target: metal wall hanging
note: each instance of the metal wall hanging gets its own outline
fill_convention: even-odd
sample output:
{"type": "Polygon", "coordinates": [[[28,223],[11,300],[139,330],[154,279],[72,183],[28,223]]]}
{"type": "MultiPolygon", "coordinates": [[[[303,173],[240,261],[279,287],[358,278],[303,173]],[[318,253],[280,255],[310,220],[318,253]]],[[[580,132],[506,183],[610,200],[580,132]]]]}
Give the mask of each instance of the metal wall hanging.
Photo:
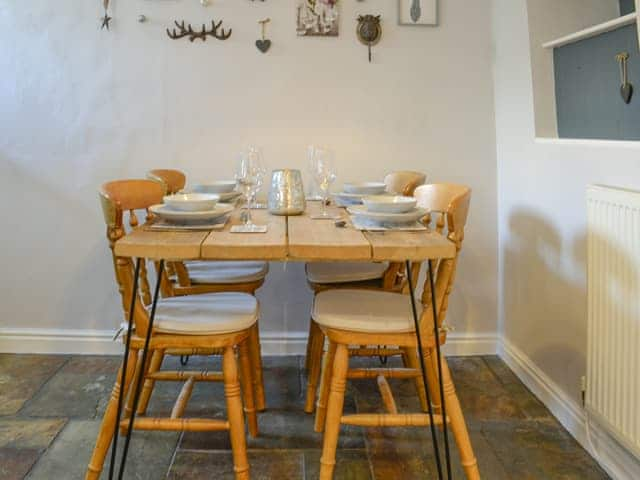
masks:
{"type": "Polygon", "coordinates": [[[438,22],[437,0],[398,0],[398,20],[400,25],[436,26],[438,22]]]}
{"type": "Polygon", "coordinates": [[[338,8],[339,0],[298,0],[297,4],[296,31],[298,36],[338,36],[339,32],[339,10],[338,8]]]}
{"type": "Polygon", "coordinates": [[[629,52],[622,52],[617,54],[615,58],[620,63],[621,81],[620,94],[625,104],[629,104],[633,95],[633,86],[628,80],[628,70],[627,65],[629,57],[629,52]]]}
{"type": "Polygon", "coordinates": [[[266,19],[258,21],[261,27],[261,39],[256,40],[255,44],[259,51],[265,54],[269,49],[271,45],[271,41],[268,39],[266,39],[265,32],[266,24],[270,22],[270,18],[266,18],[266,19]]]}
{"type": "Polygon", "coordinates": [[[109,23],[112,19],[112,18],[108,13],[109,6],[110,0],[103,0],[103,3],[104,15],[101,20],[102,21],[101,25],[101,29],[102,29],[106,28],[108,31],[110,27],[109,23]]]}
{"type": "Polygon", "coordinates": [[[379,42],[382,34],[382,29],[380,21],[381,15],[374,16],[374,15],[362,15],[357,18],[358,23],[356,31],[358,39],[364,44],[368,46],[368,57],[370,63],[372,59],[371,47],[379,42]]]}
{"type": "Polygon", "coordinates": [[[222,21],[221,19],[217,24],[214,19],[211,23],[211,29],[208,31],[203,23],[201,31],[194,31],[190,23],[186,28],[184,19],[181,23],[174,21],[174,23],[179,30],[173,29],[171,32],[167,27],[166,32],[169,37],[175,40],[187,37],[192,42],[196,39],[200,39],[205,42],[208,35],[219,40],[227,40],[231,35],[233,29],[229,29],[227,33],[224,28],[220,28],[222,21]],[[218,27],[221,30],[218,32],[218,27]]]}

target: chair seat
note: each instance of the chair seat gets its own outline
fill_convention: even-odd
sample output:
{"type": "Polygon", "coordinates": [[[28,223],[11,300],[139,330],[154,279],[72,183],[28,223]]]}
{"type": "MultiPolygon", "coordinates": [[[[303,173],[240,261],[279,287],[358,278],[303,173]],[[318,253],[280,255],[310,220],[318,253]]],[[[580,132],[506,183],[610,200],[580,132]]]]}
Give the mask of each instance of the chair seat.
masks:
{"type": "Polygon", "coordinates": [[[267,262],[235,261],[193,261],[185,263],[192,284],[230,284],[249,283],[259,281],[264,279],[268,273],[269,267],[267,262]]]}
{"type": "Polygon", "coordinates": [[[315,298],[312,317],[319,325],[330,328],[365,333],[406,333],[415,331],[411,307],[410,296],[401,294],[381,291],[342,289],[344,290],[330,290],[319,293],[315,298]]]}
{"type": "Polygon", "coordinates": [[[345,283],[379,279],[383,277],[389,266],[388,262],[376,263],[359,262],[336,263],[325,263],[307,263],[306,268],[307,278],[311,283],[322,284],[345,283]]]}
{"type": "Polygon", "coordinates": [[[250,327],[258,320],[258,303],[255,297],[246,293],[226,292],[218,293],[172,297],[158,301],[154,326],[154,331],[161,333],[192,335],[205,335],[229,333],[245,330],[250,327]]]}

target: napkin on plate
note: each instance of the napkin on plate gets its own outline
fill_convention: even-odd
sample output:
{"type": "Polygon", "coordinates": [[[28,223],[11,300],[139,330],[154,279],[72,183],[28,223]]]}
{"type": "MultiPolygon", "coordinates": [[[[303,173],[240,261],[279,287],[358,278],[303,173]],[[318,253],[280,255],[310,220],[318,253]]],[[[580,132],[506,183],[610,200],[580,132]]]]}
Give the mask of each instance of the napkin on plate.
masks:
{"type": "Polygon", "coordinates": [[[401,224],[386,222],[382,222],[371,220],[356,216],[351,216],[351,222],[356,230],[376,232],[393,231],[405,231],[409,232],[414,231],[426,231],[427,227],[421,223],[416,221],[417,222],[401,223],[401,224]]]}
{"type": "Polygon", "coordinates": [[[151,223],[144,226],[144,229],[150,231],[201,231],[222,230],[226,224],[229,218],[229,215],[211,221],[203,222],[183,222],[169,221],[157,218],[151,223]]]}

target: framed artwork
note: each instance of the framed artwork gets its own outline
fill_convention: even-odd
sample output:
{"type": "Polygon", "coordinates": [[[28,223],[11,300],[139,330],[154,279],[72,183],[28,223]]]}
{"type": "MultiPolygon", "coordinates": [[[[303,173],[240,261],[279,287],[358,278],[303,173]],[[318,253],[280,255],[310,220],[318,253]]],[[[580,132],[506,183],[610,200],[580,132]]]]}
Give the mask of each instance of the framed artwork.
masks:
{"type": "Polygon", "coordinates": [[[399,25],[438,26],[438,0],[398,0],[399,10],[399,25]]]}
{"type": "Polygon", "coordinates": [[[296,23],[296,31],[298,36],[338,36],[339,32],[339,0],[297,0],[296,23]]]}

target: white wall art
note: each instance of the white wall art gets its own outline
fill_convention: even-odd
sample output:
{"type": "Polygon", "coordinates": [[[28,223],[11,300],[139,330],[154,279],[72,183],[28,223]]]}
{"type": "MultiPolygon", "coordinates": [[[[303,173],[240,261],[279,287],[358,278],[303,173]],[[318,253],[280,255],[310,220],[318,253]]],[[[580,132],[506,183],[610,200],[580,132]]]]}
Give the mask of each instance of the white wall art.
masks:
{"type": "Polygon", "coordinates": [[[339,32],[339,0],[299,0],[297,4],[296,23],[297,21],[297,32],[298,36],[338,36],[339,32]]]}

